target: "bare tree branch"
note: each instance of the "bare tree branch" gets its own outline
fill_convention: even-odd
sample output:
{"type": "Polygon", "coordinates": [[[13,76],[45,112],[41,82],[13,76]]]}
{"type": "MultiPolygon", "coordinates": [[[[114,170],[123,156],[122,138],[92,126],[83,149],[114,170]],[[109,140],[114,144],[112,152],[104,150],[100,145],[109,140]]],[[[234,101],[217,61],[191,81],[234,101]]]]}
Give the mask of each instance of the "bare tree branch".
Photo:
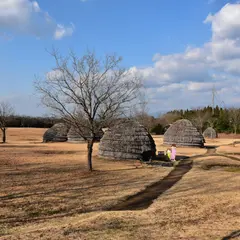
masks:
{"type": "Polygon", "coordinates": [[[205,124],[208,122],[211,117],[211,112],[205,112],[200,108],[194,110],[197,110],[195,111],[195,115],[190,119],[188,120],[191,120],[194,126],[198,129],[200,133],[203,133],[203,129],[205,124]]]}
{"type": "Polygon", "coordinates": [[[235,134],[237,134],[238,128],[239,130],[240,122],[240,109],[236,108],[230,108],[229,111],[229,118],[230,124],[233,128],[235,134]]]}

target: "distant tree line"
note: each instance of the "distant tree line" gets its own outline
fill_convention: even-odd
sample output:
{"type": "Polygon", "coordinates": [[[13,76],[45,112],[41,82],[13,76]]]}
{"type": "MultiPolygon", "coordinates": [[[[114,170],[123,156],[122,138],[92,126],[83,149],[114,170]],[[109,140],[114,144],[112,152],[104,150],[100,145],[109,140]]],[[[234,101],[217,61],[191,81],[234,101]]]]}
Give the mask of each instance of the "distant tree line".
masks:
{"type": "Polygon", "coordinates": [[[176,110],[170,111],[156,118],[152,117],[145,113],[143,113],[139,116],[137,116],[137,120],[141,122],[151,133],[159,134],[163,134],[172,123],[180,119],[186,119],[190,120],[193,124],[201,133],[208,127],[212,127],[217,130],[218,133],[236,133],[234,134],[240,133],[240,108],[221,108],[217,105],[214,109],[208,105],[207,107],[201,108],[181,110],[176,110]]]}
{"type": "MultiPolygon", "coordinates": [[[[149,116],[146,112],[135,115],[135,119],[145,126],[149,132],[157,134],[162,134],[166,131],[170,124],[180,119],[186,119],[190,120],[197,129],[202,132],[208,127],[212,127],[217,130],[218,133],[240,133],[240,108],[221,108],[216,106],[213,111],[212,107],[208,106],[208,107],[192,109],[180,110],[176,110],[170,111],[158,117],[149,116]]],[[[7,117],[6,122],[6,127],[20,127],[43,128],[48,128],[52,127],[56,123],[64,121],[58,118],[50,117],[36,117],[30,116],[12,115],[7,117]]]]}
{"type": "Polygon", "coordinates": [[[39,128],[48,128],[52,127],[55,123],[60,122],[61,122],[61,119],[59,119],[51,117],[36,117],[28,116],[14,115],[10,115],[12,116],[8,116],[6,120],[6,126],[9,127],[20,127],[39,128]]]}
{"type": "Polygon", "coordinates": [[[176,119],[183,119],[181,118],[189,119],[195,126],[201,132],[202,132],[208,127],[212,127],[218,131],[216,132],[223,133],[236,133],[234,134],[240,133],[240,108],[221,108],[217,105],[213,110],[212,107],[208,106],[208,107],[194,109],[188,110],[176,110],[169,113],[172,114],[176,116],[176,119]]]}

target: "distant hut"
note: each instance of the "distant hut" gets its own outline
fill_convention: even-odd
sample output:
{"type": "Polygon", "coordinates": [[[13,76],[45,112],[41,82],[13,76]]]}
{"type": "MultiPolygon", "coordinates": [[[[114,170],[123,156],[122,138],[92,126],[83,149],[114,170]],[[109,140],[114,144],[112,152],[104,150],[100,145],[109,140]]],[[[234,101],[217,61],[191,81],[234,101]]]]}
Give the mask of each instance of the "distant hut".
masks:
{"type": "Polygon", "coordinates": [[[67,135],[68,142],[82,142],[86,141],[84,139],[79,133],[76,128],[72,126],[69,131],[67,135]]]}
{"type": "MultiPolygon", "coordinates": [[[[87,141],[82,137],[82,135],[76,127],[72,126],[69,131],[67,135],[68,141],[69,142],[83,142],[87,141]]],[[[95,141],[100,141],[100,140],[102,137],[104,133],[103,131],[99,131],[96,135],[95,137],[95,141]]],[[[84,137],[85,135],[86,139],[89,139],[90,137],[90,132],[88,135],[87,130],[85,134],[84,132],[84,137]]]]}
{"type": "Polygon", "coordinates": [[[156,147],[154,141],[152,137],[144,127],[137,122],[130,120],[126,120],[118,124],[107,130],[104,135],[100,142],[99,147],[99,156],[101,157],[120,160],[133,159],[149,160],[151,156],[155,155],[156,147]]]}
{"type": "Polygon", "coordinates": [[[213,139],[218,137],[217,134],[217,132],[212,127],[208,127],[203,133],[204,138],[208,138],[213,139]]]}
{"type": "Polygon", "coordinates": [[[45,132],[43,136],[43,142],[63,142],[67,141],[67,135],[69,128],[63,123],[57,123],[45,132]]]}
{"type": "Polygon", "coordinates": [[[163,143],[167,145],[175,144],[177,145],[184,146],[203,147],[205,141],[203,135],[199,132],[198,132],[197,128],[193,126],[193,125],[189,120],[185,119],[181,119],[172,124],[167,130],[164,135],[164,139],[163,143]]]}

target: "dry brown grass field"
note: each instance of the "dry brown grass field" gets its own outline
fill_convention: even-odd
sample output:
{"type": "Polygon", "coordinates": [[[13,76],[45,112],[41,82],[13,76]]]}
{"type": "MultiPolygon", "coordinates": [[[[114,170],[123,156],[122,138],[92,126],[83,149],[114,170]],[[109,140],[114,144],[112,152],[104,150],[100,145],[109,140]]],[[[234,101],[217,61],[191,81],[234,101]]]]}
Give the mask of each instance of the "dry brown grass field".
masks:
{"type": "MultiPolygon", "coordinates": [[[[131,211],[105,211],[105,209],[127,199],[127,197],[141,191],[147,186],[164,178],[174,167],[154,167],[146,165],[137,166],[135,161],[114,161],[97,158],[98,143],[94,145],[93,162],[94,171],[90,173],[86,171],[86,143],[42,143],[42,135],[46,129],[16,128],[7,130],[7,144],[0,144],[0,239],[123,239],[202,239],[221,239],[236,235],[240,229],[240,144],[231,144],[238,139],[230,138],[222,138],[207,141],[206,146],[215,146],[218,155],[213,152],[208,153],[206,148],[177,148],[178,155],[187,156],[193,160],[193,167],[182,179],[153,202],[151,206],[145,210],[131,211]]],[[[154,137],[159,152],[166,149],[162,145],[162,137],[154,137]]]]}

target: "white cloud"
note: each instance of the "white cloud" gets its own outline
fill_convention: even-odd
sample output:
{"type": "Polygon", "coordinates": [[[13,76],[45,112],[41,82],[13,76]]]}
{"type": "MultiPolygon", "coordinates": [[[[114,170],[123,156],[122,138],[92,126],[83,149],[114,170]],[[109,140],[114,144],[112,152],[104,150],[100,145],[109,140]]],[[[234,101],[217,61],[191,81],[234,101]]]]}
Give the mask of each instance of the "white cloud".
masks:
{"type": "Polygon", "coordinates": [[[71,25],[66,27],[66,26],[59,24],[46,12],[41,9],[37,1],[25,0],[0,0],[0,28],[4,30],[4,32],[18,33],[23,34],[29,34],[38,37],[42,37],[51,36],[56,39],[60,39],[66,36],[71,36],[75,28],[71,25]]]}
{"type": "Polygon", "coordinates": [[[33,8],[35,12],[40,12],[41,10],[37,2],[35,0],[33,3],[32,1],[33,8]]]}
{"type": "Polygon", "coordinates": [[[188,82],[190,81],[195,82],[208,81],[211,77],[209,73],[208,59],[206,55],[202,49],[195,48],[187,48],[185,52],[181,54],[175,54],[167,55],[163,56],[158,54],[153,57],[154,62],[152,67],[144,68],[138,71],[145,80],[145,85],[148,87],[159,86],[157,87],[166,86],[175,83],[188,82]]]}
{"type": "Polygon", "coordinates": [[[236,100],[240,93],[240,8],[240,4],[226,4],[220,11],[213,15],[209,14],[204,22],[212,24],[212,36],[211,41],[205,43],[202,47],[198,48],[189,47],[182,53],[178,53],[167,55],[155,54],[153,58],[153,65],[145,68],[135,68],[141,75],[148,90],[148,96],[151,95],[150,102],[152,105],[152,109],[156,107],[166,109],[179,108],[185,108],[191,105],[205,105],[211,103],[211,91],[214,84],[221,97],[220,105],[223,100],[228,105],[240,103],[236,100]]]}
{"type": "Polygon", "coordinates": [[[66,36],[69,36],[73,34],[74,29],[74,25],[73,25],[70,27],[65,27],[62,25],[58,24],[56,30],[54,34],[54,38],[56,39],[60,39],[66,36]]]}
{"type": "Polygon", "coordinates": [[[212,28],[213,34],[212,36],[213,40],[226,39],[236,39],[240,37],[240,20],[239,22],[240,14],[240,5],[238,4],[226,4],[220,11],[213,15],[211,14],[210,13],[204,22],[207,23],[212,23],[212,28]]]}

